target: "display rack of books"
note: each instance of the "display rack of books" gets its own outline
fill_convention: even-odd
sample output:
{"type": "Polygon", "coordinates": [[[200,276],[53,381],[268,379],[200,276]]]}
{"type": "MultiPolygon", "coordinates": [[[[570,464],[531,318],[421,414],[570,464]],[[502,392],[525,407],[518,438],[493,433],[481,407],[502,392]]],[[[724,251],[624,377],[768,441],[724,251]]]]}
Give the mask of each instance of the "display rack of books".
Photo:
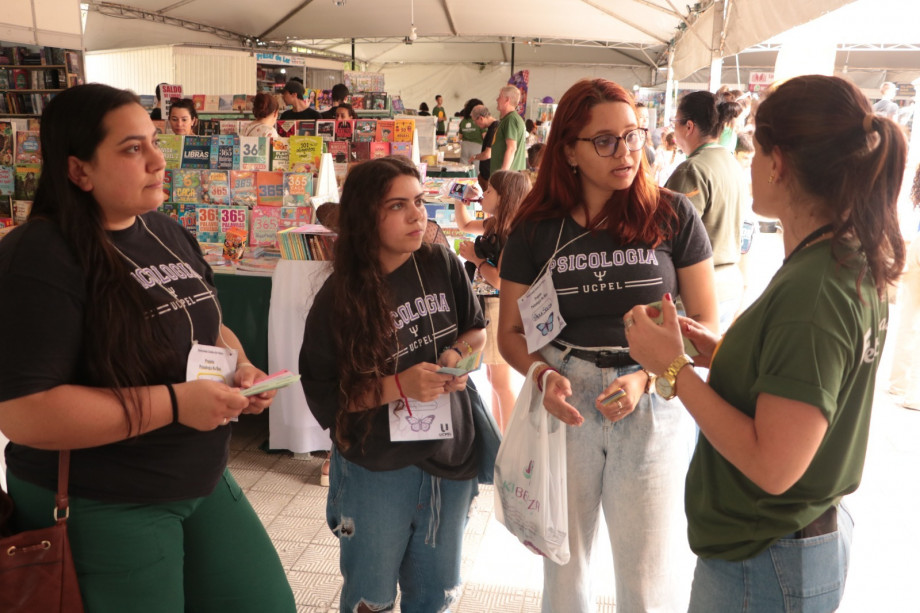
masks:
{"type": "Polygon", "coordinates": [[[74,85],[82,84],[84,79],[82,52],[53,47],[29,45],[17,45],[0,41],[0,117],[37,117],[54,94],[74,85]]]}
{"type": "Polygon", "coordinates": [[[37,130],[17,130],[12,120],[0,120],[0,238],[14,225],[22,223],[28,218],[41,172],[42,162],[39,134],[37,130]]]}

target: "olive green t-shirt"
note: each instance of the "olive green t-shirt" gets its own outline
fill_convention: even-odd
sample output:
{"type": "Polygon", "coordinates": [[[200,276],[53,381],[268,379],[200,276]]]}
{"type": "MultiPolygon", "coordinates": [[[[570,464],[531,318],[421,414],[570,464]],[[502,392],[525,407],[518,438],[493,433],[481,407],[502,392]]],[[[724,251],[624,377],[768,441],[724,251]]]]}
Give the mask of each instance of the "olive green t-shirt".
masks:
{"type": "Polygon", "coordinates": [[[468,142],[480,144],[483,142],[483,132],[476,124],[472,118],[467,117],[462,119],[459,126],[459,131],[464,142],[468,142]]]}
{"type": "Polygon", "coordinates": [[[686,479],[686,509],[690,547],[698,556],[736,561],[755,557],[779,539],[804,527],[859,486],[865,459],[876,372],[887,329],[888,303],[878,297],[871,274],[866,272],[857,295],[857,279],[865,257],[851,249],[841,248],[850,255],[851,267],[843,267],[832,258],[830,241],[822,241],[800,251],[781,267],[759,299],[740,315],[725,335],[712,363],[709,386],[739,411],[754,417],[758,395],[765,393],[814,405],[826,416],[829,425],[823,441],[803,476],[785,494],[771,495],[762,490],[719,454],[701,433],[686,479]]]}
{"type": "Polygon", "coordinates": [[[490,175],[501,169],[507,147],[506,140],[513,140],[518,143],[509,170],[521,171],[526,169],[526,129],[524,121],[516,111],[511,111],[501,119],[495,135],[491,153],[490,175]]]}

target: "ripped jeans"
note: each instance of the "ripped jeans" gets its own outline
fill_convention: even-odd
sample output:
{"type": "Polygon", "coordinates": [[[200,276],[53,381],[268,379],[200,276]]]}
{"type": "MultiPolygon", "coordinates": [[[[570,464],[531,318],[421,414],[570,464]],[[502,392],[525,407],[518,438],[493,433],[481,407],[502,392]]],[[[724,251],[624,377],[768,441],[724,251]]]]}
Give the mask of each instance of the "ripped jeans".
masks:
{"type": "Polygon", "coordinates": [[[462,539],[472,501],[478,493],[478,480],[454,481],[435,477],[414,466],[392,471],[370,471],[343,458],[334,447],[330,467],[330,487],[327,503],[327,523],[340,541],[340,569],[344,579],[340,603],[340,612],[355,613],[363,602],[368,611],[392,611],[397,593],[397,582],[401,591],[400,607],[403,613],[430,613],[448,611],[459,595],[462,539]]]}

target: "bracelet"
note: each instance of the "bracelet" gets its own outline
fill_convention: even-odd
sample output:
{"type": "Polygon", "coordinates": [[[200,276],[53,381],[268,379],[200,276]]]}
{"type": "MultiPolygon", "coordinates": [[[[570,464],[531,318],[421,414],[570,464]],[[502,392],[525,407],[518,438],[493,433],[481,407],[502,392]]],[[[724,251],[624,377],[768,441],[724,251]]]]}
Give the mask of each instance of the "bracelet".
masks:
{"type": "Polygon", "coordinates": [[[397,388],[401,398],[405,405],[409,416],[412,416],[411,408],[410,408],[408,399],[404,393],[401,386],[400,381],[399,383],[398,373],[394,373],[394,377],[397,388]]]}
{"type": "Polygon", "coordinates": [[[463,356],[463,353],[457,348],[453,346],[452,346],[445,350],[446,351],[451,350],[455,351],[459,355],[462,360],[463,356]]]}
{"type": "Polygon", "coordinates": [[[177,397],[172,384],[167,382],[165,385],[168,391],[170,397],[172,414],[172,421],[171,423],[175,424],[179,423],[179,411],[177,397]]]}
{"type": "Polygon", "coordinates": [[[238,363],[236,368],[238,369],[241,367],[246,366],[248,366],[246,365],[255,367],[251,362],[245,361],[247,362],[238,363]]]}
{"type": "Polygon", "coordinates": [[[543,369],[537,379],[537,384],[539,392],[543,392],[544,388],[545,378],[549,372],[555,372],[559,375],[559,371],[555,368],[547,365],[547,368],[543,369]]]}
{"type": "MultiPolygon", "coordinates": [[[[468,355],[473,353],[473,349],[471,345],[467,342],[463,340],[459,339],[457,339],[454,344],[461,343],[466,346],[468,355]]],[[[452,346],[452,348],[456,348],[454,347],[452,346]]],[[[462,358],[462,353],[461,356],[462,358]]]]}

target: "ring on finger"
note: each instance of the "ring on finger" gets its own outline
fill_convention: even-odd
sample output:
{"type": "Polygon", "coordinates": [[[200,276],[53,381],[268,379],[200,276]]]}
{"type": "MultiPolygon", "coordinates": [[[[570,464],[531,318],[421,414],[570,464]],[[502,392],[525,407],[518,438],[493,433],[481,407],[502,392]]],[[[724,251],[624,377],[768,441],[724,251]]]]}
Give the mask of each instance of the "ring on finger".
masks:
{"type": "Polygon", "coordinates": [[[225,426],[226,425],[229,423],[229,419],[228,418],[224,418],[222,421],[221,425],[225,426]]]}
{"type": "Polygon", "coordinates": [[[629,330],[629,328],[633,326],[635,323],[634,319],[631,317],[628,317],[624,318],[624,326],[625,330],[629,330]]]}
{"type": "Polygon", "coordinates": [[[622,401],[618,399],[616,403],[619,411],[623,411],[624,410],[623,408],[622,401]]]}

